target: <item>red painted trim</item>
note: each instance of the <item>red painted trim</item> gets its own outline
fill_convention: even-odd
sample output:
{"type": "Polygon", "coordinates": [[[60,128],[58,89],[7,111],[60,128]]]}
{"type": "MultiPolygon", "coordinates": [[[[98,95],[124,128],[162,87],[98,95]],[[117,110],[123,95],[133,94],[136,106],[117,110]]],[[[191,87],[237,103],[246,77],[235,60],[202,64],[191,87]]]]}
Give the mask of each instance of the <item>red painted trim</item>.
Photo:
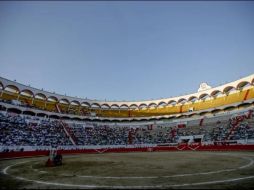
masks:
{"type": "MultiPolygon", "coordinates": [[[[60,153],[64,155],[69,154],[76,154],[91,153],[95,154],[96,153],[113,153],[134,152],[140,152],[161,151],[212,151],[254,151],[254,144],[252,145],[199,145],[201,144],[192,145],[180,144],[182,145],[174,146],[159,146],[155,147],[133,148],[115,148],[105,149],[107,148],[101,149],[91,149],[69,150],[59,150],[59,154],[60,153]]],[[[0,153],[0,159],[10,159],[19,158],[30,157],[43,156],[47,156],[49,155],[49,151],[26,151],[24,152],[16,152],[0,153]]]]}
{"type": "Polygon", "coordinates": [[[250,90],[249,88],[246,92],[243,100],[245,101],[246,100],[250,90]]]}
{"type": "Polygon", "coordinates": [[[128,110],[128,117],[131,117],[131,112],[132,111],[128,110]]]}
{"type": "Polygon", "coordinates": [[[182,109],[183,105],[181,105],[180,108],[180,113],[182,113],[182,109]]]}

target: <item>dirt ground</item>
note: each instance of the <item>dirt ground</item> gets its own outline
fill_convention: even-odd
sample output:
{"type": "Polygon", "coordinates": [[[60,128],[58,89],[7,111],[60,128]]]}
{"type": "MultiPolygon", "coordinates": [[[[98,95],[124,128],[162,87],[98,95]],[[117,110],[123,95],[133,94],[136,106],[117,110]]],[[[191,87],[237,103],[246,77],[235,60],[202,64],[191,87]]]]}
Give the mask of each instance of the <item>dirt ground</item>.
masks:
{"type": "Polygon", "coordinates": [[[254,187],[254,152],[213,152],[191,151],[184,151],[182,152],[152,152],[118,153],[86,154],[67,156],[63,155],[63,165],[56,167],[45,167],[46,157],[6,160],[0,161],[0,167],[1,171],[0,178],[1,189],[11,189],[9,188],[26,189],[34,188],[39,189],[79,188],[88,189],[111,188],[122,189],[155,189],[153,188],[180,189],[191,188],[196,189],[200,188],[213,189],[248,189],[254,187]]]}

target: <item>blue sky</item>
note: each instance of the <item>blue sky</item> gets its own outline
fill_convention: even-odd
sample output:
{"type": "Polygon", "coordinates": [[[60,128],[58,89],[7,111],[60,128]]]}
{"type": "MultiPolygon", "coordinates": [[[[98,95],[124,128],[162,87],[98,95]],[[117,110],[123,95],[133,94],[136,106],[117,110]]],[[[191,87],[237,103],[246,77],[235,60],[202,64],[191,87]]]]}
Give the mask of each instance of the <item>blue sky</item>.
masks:
{"type": "Polygon", "coordinates": [[[108,100],[140,100],[164,98],[196,92],[201,82],[206,82],[213,87],[254,73],[254,2],[230,2],[204,1],[158,2],[154,1],[124,2],[89,2],[83,1],[73,2],[69,1],[57,2],[33,2],[0,2],[0,76],[39,88],[67,95],[93,99],[108,100]]]}

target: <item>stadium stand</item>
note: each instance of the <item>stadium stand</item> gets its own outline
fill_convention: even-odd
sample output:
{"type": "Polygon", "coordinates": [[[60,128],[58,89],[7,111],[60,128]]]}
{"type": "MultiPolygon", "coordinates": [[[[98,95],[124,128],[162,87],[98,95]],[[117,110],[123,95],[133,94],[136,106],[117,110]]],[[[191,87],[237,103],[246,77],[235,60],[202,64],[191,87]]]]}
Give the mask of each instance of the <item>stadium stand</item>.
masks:
{"type": "Polygon", "coordinates": [[[163,149],[172,150],[183,150],[187,147],[205,147],[221,145],[254,145],[254,121],[253,117],[254,99],[254,74],[233,82],[203,91],[183,96],[164,99],[135,102],[110,102],[75,98],[61,95],[37,89],[5,79],[0,77],[0,152],[19,151],[49,150],[53,147],[57,147],[63,150],[88,150],[92,149],[98,151],[104,151],[109,148],[111,149],[130,148],[139,148],[145,151],[147,146],[150,150],[163,149]]]}
{"type": "Polygon", "coordinates": [[[196,122],[196,119],[190,120],[188,125],[184,127],[180,127],[176,125],[171,126],[166,123],[162,125],[158,124],[150,125],[146,124],[131,126],[133,125],[118,126],[101,124],[89,122],[71,121],[66,121],[66,123],[58,119],[47,119],[34,116],[28,116],[17,114],[4,112],[0,112],[0,147],[13,146],[76,146],[120,145],[124,146],[133,144],[136,145],[140,144],[163,145],[173,143],[193,143],[197,142],[202,143],[235,143],[254,142],[254,125],[253,110],[245,110],[247,111],[236,114],[230,114],[217,118],[221,120],[215,120],[212,117],[212,122],[206,122],[210,124],[202,126],[198,126],[190,124],[196,122]],[[73,139],[74,143],[70,140],[73,139]]]}
{"type": "Polygon", "coordinates": [[[0,113],[0,141],[0,145],[3,146],[50,146],[55,145],[53,146],[66,145],[72,145],[69,140],[67,136],[64,132],[63,128],[58,121],[51,121],[47,119],[41,119],[37,117],[33,117],[18,115],[6,114],[0,113]]]}
{"type": "MultiPolygon", "coordinates": [[[[0,77],[0,86],[1,93],[0,95],[1,99],[20,106],[27,106],[39,110],[43,110],[57,115],[66,114],[70,117],[71,115],[81,117],[85,116],[90,117],[113,118],[128,118],[147,117],[170,116],[180,114],[182,118],[187,116],[185,115],[190,115],[190,112],[214,111],[215,113],[219,108],[223,111],[237,108],[238,110],[242,106],[246,106],[246,104],[252,104],[254,97],[254,74],[244,77],[240,79],[214,88],[202,89],[195,93],[190,94],[177,97],[167,98],[157,100],[135,101],[103,101],[86,99],[70,97],[57,94],[34,88],[0,77]]],[[[38,114],[35,111],[34,114],[38,114]]]]}

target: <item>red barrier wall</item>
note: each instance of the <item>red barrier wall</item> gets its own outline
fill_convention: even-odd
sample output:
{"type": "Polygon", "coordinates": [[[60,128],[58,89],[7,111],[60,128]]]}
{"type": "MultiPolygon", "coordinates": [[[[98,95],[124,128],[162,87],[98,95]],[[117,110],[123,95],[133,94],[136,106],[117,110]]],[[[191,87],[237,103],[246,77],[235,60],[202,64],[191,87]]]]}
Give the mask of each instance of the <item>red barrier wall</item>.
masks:
{"type": "Polygon", "coordinates": [[[23,152],[10,152],[0,153],[0,159],[12,158],[16,158],[31,157],[41,156],[45,156],[49,155],[49,151],[25,151],[23,152]]]}
{"type": "MultiPolygon", "coordinates": [[[[184,145],[181,145],[177,146],[172,146],[174,147],[166,146],[168,147],[162,146],[143,148],[120,148],[98,149],[90,149],[68,150],[59,150],[59,153],[63,154],[72,154],[93,153],[113,153],[134,152],[141,152],[162,151],[254,151],[254,145],[202,145],[204,146],[196,145],[192,146],[184,145]]],[[[0,159],[22,158],[27,157],[45,156],[49,155],[49,151],[26,151],[24,152],[14,152],[0,153],[0,159]]]]}

